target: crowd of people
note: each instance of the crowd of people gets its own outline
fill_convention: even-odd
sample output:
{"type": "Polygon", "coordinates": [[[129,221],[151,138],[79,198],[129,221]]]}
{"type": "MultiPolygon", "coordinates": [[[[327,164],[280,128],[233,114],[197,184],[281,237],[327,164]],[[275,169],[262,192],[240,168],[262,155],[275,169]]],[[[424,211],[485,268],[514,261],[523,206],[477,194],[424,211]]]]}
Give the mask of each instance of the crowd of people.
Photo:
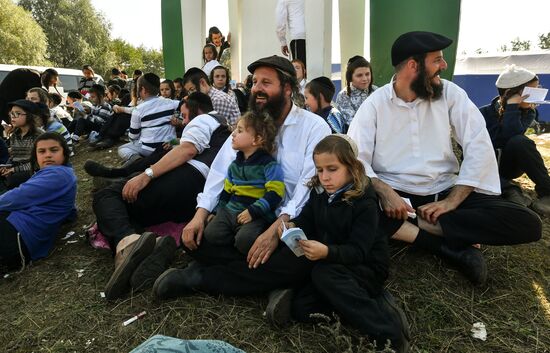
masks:
{"type": "Polygon", "coordinates": [[[544,216],[550,214],[550,177],[539,152],[524,132],[537,117],[536,106],[525,102],[522,88],[538,86],[538,76],[526,69],[510,65],[497,80],[498,97],[479,110],[460,87],[438,76],[448,67],[442,52],[453,40],[432,32],[408,32],[395,39],[390,54],[395,73],[388,84],[374,85],[371,63],[361,55],[350,58],[345,71],[346,85],[338,94],[330,77],[307,78],[305,61],[274,56],[258,59],[248,66],[249,75],[243,84],[231,85],[230,46],[217,27],[212,27],[203,50],[204,67],[187,69],[182,78],[161,80],[157,75],[136,70],[131,80],[115,67],[107,84],[97,77],[91,65],[85,65],[78,90],[67,93],[65,109],[56,90],[57,74],[52,68],[41,74],[39,87],[24,87],[25,97],[8,103],[3,132],[9,139],[0,141],[0,183],[0,237],[5,245],[0,252],[0,264],[10,271],[47,255],[53,246],[59,224],[75,217],[76,179],[68,160],[88,138],[89,146],[98,150],[129,141],[117,147],[123,165],[110,167],[88,159],[83,168],[93,177],[110,179],[108,185],[95,192],[92,205],[99,231],[107,238],[114,257],[114,270],[105,287],[106,299],[113,300],[150,287],[156,299],[168,299],[197,292],[231,295],[268,294],[267,320],[278,326],[291,321],[316,322],[315,314],[336,312],[343,321],[383,346],[388,340],[397,352],[408,352],[410,333],[406,315],[384,286],[389,276],[389,239],[400,240],[438,256],[455,266],[474,285],[484,285],[489,272],[479,246],[484,245],[511,245],[537,241],[541,236],[541,219],[529,206],[544,216]],[[180,239],[144,231],[147,227],[168,222],[185,223],[180,239]],[[533,181],[539,198],[530,203],[512,180],[525,172],[533,181]],[[304,256],[297,256],[281,238],[294,228],[302,229],[306,239],[294,240],[304,256]],[[179,247],[194,260],[186,268],[169,268],[179,247]],[[452,144],[454,140],[460,148],[460,160],[452,144]]]}

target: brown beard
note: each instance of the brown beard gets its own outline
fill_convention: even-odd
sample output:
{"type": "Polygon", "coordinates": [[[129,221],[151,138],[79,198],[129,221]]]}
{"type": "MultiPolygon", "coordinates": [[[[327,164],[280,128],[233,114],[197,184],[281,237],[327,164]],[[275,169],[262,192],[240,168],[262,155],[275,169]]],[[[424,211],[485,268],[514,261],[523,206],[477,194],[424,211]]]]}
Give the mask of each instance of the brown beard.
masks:
{"type": "Polygon", "coordinates": [[[438,84],[432,82],[432,79],[439,75],[441,71],[437,71],[434,75],[428,76],[426,69],[422,61],[419,65],[419,71],[417,76],[411,84],[411,88],[416,94],[419,98],[426,99],[431,99],[436,100],[442,96],[443,86],[441,82],[438,84]]]}
{"type": "Polygon", "coordinates": [[[256,105],[256,99],[259,94],[264,96],[268,96],[262,92],[255,93],[250,96],[249,103],[249,109],[254,112],[258,112],[258,113],[266,111],[275,121],[281,117],[283,110],[285,106],[285,99],[282,86],[279,94],[275,96],[267,97],[266,103],[262,106],[256,105]]]}

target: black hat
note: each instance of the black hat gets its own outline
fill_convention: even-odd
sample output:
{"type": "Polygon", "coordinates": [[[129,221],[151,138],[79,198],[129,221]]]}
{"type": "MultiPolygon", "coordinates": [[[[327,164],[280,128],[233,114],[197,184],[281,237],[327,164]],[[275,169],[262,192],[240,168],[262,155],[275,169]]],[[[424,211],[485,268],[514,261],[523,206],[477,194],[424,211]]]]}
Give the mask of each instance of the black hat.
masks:
{"type": "Polygon", "coordinates": [[[113,76],[114,75],[120,75],[121,72],[120,71],[118,68],[112,68],[111,72],[113,76]]]}
{"type": "Polygon", "coordinates": [[[187,98],[188,102],[190,100],[197,102],[200,105],[206,105],[210,106],[212,105],[212,101],[210,97],[208,95],[198,91],[190,94],[187,98]]]}
{"type": "Polygon", "coordinates": [[[325,87],[334,91],[335,89],[335,87],[333,83],[328,77],[322,76],[314,79],[310,82],[315,82],[325,87]]]}
{"type": "Polygon", "coordinates": [[[146,73],[142,76],[144,80],[145,80],[150,84],[155,87],[160,87],[160,77],[153,73],[146,73]]]}
{"type": "Polygon", "coordinates": [[[414,31],[403,34],[396,39],[392,46],[391,53],[392,65],[396,66],[403,61],[411,56],[445,49],[453,43],[451,39],[436,33],[421,31],[414,31]]]}
{"type": "Polygon", "coordinates": [[[21,108],[27,112],[33,114],[38,115],[40,114],[41,106],[31,101],[24,99],[18,99],[18,100],[8,103],[8,109],[10,109],[14,106],[20,107],[21,108]]]}
{"type": "Polygon", "coordinates": [[[250,64],[248,67],[249,72],[253,74],[258,67],[265,66],[271,67],[291,76],[296,77],[296,72],[294,67],[291,62],[287,59],[281,56],[273,55],[273,56],[262,58],[250,64]]]}
{"type": "Polygon", "coordinates": [[[183,77],[184,79],[184,81],[189,77],[193,76],[197,74],[200,74],[200,76],[206,76],[206,74],[204,71],[197,67],[192,67],[185,72],[183,77]]]}

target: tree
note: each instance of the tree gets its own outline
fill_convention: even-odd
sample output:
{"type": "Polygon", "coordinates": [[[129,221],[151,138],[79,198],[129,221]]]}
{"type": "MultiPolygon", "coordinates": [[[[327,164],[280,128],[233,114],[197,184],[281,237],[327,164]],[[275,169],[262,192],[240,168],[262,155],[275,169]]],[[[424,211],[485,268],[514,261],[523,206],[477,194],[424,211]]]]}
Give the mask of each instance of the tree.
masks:
{"type": "Polygon", "coordinates": [[[157,50],[151,49],[144,49],[142,46],[137,49],[142,51],[143,65],[144,63],[143,70],[145,72],[152,72],[156,74],[161,77],[164,77],[165,73],[164,63],[163,56],[162,52],[157,50]]]}
{"type": "Polygon", "coordinates": [[[48,46],[47,57],[54,66],[78,68],[85,64],[92,64],[95,70],[101,73],[107,71],[114,63],[114,56],[109,51],[109,42],[110,24],[102,15],[95,11],[89,0],[20,0],[19,5],[28,10],[43,29],[48,39],[48,46]]]}
{"type": "Polygon", "coordinates": [[[539,42],[538,46],[542,49],[550,49],[550,32],[546,33],[548,34],[541,34],[537,37],[539,37],[539,42]]]}
{"type": "Polygon", "coordinates": [[[9,0],[0,0],[0,38],[0,63],[22,65],[49,65],[45,58],[47,41],[46,36],[40,26],[32,17],[29,13],[9,0]]]}
{"type": "Polygon", "coordinates": [[[520,37],[516,37],[516,39],[515,39],[510,42],[511,46],[511,51],[526,51],[530,50],[531,45],[531,41],[523,41],[518,38],[520,37]]]}
{"type": "Polygon", "coordinates": [[[140,69],[144,72],[152,72],[164,78],[164,65],[162,52],[154,49],[147,49],[142,46],[136,48],[122,39],[114,39],[111,43],[110,48],[114,55],[115,60],[120,68],[125,70],[129,73],[136,69],[140,69]]]}

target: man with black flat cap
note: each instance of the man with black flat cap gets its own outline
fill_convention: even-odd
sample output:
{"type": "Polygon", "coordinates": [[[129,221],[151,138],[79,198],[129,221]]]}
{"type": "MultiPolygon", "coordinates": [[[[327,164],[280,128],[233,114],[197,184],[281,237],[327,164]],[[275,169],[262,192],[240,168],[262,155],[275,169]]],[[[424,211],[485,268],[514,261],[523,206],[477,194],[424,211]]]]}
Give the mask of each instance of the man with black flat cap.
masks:
{"type": "Polygon", "coordinates": [[[541,236],[541,222],[538,216],[528,209],[504,200],[500,196],[500,185],[496,159],[483,117],[464,91],[452,82],[439,78],[440,72],[448,68],[441,51],[452,43],[451,39],[435,33],[418,31],[403,34],[394,42],[391,53],[395,74],[390,83],[375,91],[359,108],[348,131],[359,147],[359,157],[363,162],[377,192],[384,212],[381,218],[380,229],[392,238],[408,242],[442,257],[457,267],[473,284],[483,284],[487,277],[487,267],[481,252],[475,244],[510,245],[537,241],[541,236]],[[463,159],[460,165],[453,151],[452,136],[462,148],[463,159]],[[409,205],[403,198],[411,200],[409,205]]]}
{"type": "Polygon", "coordinates": [[[314,147],[321,139],[330,134],[330,128],[322,118],[297,106],[292,103],[292,96],[297,90],[296,71],[288,59],[277,56],[272,56],[260,59],[249,65],[248,69],[253,75],[253,85],[249,105],[252,110],[268,112],[278,126],[276,159],[283,169],[286,192],[282,205],[276,212],[279,217],[264,233],[260,234],[247,255],[243,256],[234,246],[215,246],[207,242],[202,235],[209,215],[217,205],[227,167],[235,159],[236,153],[231,147],[231,139],[228,139],[214,160],[204,188],[197,201],[198,206],[194,217],[183,230],[182,238],[186,251],[201,264],[182,269],[170,269],[158,278],[153,288],[154,295],[158,298],[162,299],[184,295],[194,289],[212,293],[221,293],[231,295],[248,295],[291,286],[298,284],[309,274],[310,265],[307,260],[295,256],[288,247],[278,240],[277,230],[282,220],[286,221],[298,215],[307,200],[309,193],[306,183],[315,173],[312,155],[314,147]]]}

